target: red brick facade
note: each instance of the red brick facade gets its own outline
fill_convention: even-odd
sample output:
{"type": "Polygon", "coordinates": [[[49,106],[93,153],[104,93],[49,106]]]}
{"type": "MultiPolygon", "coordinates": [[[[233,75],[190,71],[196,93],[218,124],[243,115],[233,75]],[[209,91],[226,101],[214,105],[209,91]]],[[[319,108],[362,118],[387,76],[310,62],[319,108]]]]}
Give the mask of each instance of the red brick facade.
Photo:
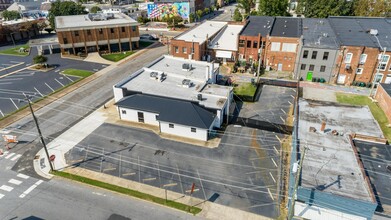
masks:
{"type": "MultiPolygon", "coordinates": [[[[238,58],[241,60],[245,60],[248,62],[254,61],[258,61],[259,59],[259,50],[263,44],[262,54],[263,53],[264,55],[264,50],[266,43],[266,38],[264,37],[262,38],[260,34],[257,36],[248,36],[240,35],[239,37],[238,58]]],[[[263,61],[263,56],[262,59],[263,61]]]]}
{"type": "Polygon", "coordinates": [[[298,52],[298,48],[300,40],[299,38],[276,37],[269,37],[266,43],[265,52],[265,60],[266,66],[270,66],[271,70],[279,70],[287,72],[292,72],[295,70],[296,58],[298,52]],[[283,43],[292,45],[292,50],[286,50],[283,43]],[[273,48],[274,43],[276,43],[275,46],[279,44],[281,45],[277,48],[273,48]]]}
{"type": "Polygon", "coordinates": [[[385,90],[382,85],[379,85],[376,93],[375,98],[378,102],[379,105],[383,110],[385,114],[388,119],[388,120],[391,125],[391,97],[385,90]]]}
{"type": "MultiPolygon", "coordinates": [[[[379,61],[379,54],[381,54],[378,48],[377,48],[347,46],[340,49],[340,53],[337,59],[337,66],[338,72],[335,76],[334,81],[335,83],[347,85],[351,85],[355,82],[372,83],[377,72],[377,68],[379,61]]],[[[384,70],[379,70],[379,73],[383,74],[381,82],[385,81],[387,74],[391,74],[390,68],[391,58],[389,58],[388,62],[385,66],[384,70]]],[[[389,52],[385,54],[391,57],[391,53],[389,52]]]]}
{"type": "Polygon", "coordinates": [[[191,55],[192,53],[192,49],[194,46],[194,50],[192,58],[192,59],[197,60],[202,60],[202,57],[208,54],[206,43],[201,44],[201,45],[197,42],[189,42],[181,40],[171,39],[170,46],[170,54],[175,57],[179,57],[187,59],[189,59],[189,55],[191,55]]]}

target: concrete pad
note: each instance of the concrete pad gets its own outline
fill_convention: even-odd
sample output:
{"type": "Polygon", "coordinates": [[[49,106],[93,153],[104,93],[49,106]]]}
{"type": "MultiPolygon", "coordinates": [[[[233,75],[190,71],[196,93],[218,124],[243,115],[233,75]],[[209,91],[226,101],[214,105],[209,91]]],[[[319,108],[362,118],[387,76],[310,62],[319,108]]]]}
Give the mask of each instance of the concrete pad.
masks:
{"type": "Polygon", "coordinates": [[[306,99],[320,101],[333,102],[337,102],[335,91],[331,90],[318,88],[304,87],[303,90],[303,98],[306,99]]]}
{"type": "Polygon", "coordinates": [[[94,52],[92,53],[88,53],[88,55],[84,60],[84,61],[89,62],[105,64],[110,65],[114,63],[116,63],[105,59],[100,56],[98,52],[94,52]]]}

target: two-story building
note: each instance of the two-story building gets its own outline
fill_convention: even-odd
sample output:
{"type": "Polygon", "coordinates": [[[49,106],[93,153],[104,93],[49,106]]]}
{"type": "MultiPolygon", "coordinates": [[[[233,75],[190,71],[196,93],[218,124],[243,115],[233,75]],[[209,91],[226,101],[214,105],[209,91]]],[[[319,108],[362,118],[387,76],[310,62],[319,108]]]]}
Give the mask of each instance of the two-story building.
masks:
{"type": "Polygon", "coordinates": [[[302,46],[297,58],[298,64],[295,71],[297,74],[296,78],[300,78],[304,80],[311,81],[317,79],[323,79],[328,83],[335,73],[336,62],[339,52],[339,43],[327,19],[310,18],[306,18],[302,19],[303,25],[303,29],[302,46]]]}
{"type": "Polygon", "coordinates": [[[270,35],[267,39],[267,43],[265,49],[266,70],[272,70],[288,72],[294,72],[296,63],[296,57],[301,43],[302,27],[302,18],[282,17],[276,17],[270,35]]]}
{"type": "Polygon", "coordinates": [[[66,16],[57,16],[55,20],[57,36],[60,44],[61,52],[66,53],[73,54],[93,52],[110,52],[128,51],[139,47],[139,31],[137,22],[124,14],[120,13],[110,14],[99,13],[97,14],[78,15],[66,16]]]}

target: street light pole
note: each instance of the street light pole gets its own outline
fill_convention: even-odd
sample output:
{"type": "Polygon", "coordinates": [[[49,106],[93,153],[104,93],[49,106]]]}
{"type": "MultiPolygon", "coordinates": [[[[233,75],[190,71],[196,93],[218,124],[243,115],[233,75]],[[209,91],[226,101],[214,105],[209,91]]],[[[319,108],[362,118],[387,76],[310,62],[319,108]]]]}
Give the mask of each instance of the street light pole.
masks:
{"type": "Polygon", "coordinates": [[[29,98],[25,93],[23,93],[27,101],[32,115],[35,123],[42,143],[48,160],[50,166],[50,170],[53,171],[54,171],[53,166],[50,160],[49,154],[43,137],[39,126],[38,121],[36,117],[32,108],[30,99],[29,98]]]}

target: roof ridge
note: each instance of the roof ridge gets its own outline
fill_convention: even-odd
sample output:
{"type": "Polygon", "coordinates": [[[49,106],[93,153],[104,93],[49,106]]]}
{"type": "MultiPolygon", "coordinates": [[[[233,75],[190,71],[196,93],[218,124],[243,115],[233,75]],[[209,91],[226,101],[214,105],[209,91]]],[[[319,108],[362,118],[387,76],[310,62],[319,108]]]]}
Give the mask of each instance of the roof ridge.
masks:
{"type": "Polygon", "coordinates": [[[196,107],[197,107],[205,111],[206,111],[210,112],[209,111],[198,105],[194,103],[190,102],[190,103],[195,111],[196,111],[197,115],[204,125],[206,127],[208,127],[204,120],[203,119],[200,115],[200,113],[196,107]]]}

